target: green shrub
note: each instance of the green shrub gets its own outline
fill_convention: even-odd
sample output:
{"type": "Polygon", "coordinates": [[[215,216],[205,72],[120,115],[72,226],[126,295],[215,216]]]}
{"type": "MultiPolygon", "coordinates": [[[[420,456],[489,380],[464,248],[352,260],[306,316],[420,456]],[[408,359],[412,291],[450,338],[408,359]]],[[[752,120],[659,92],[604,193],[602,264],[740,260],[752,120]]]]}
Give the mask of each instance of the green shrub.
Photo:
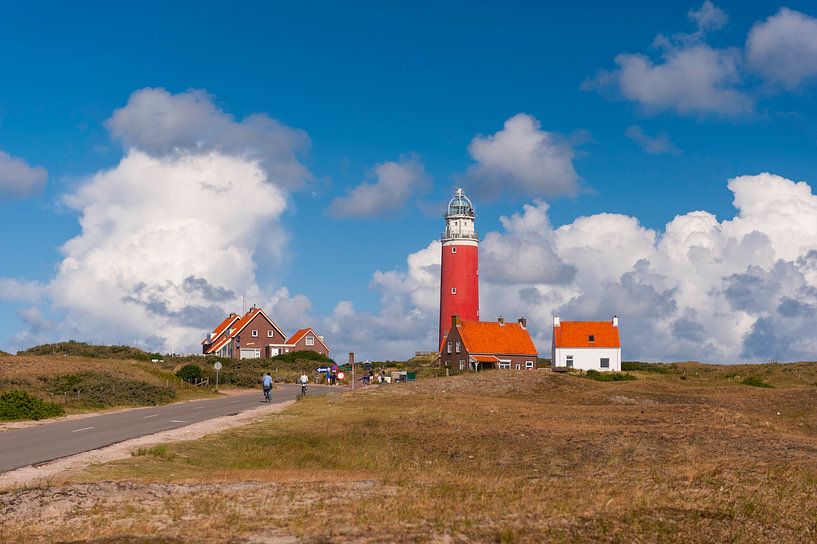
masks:
{"type": "Polygon", "coordinates": [[[64,411],[62,407],[53,403],[46,402],[39,398],[22,391],[11,391],[0,394],[0,420],[6,420],[29,419],[36,420],[63,415],[64,411]]]}
{"type": "Polygon", "coordinates": [[[606,382],[629,381],[636,380],[635,376],[626,373],[610,372],[601,372],[594,370],[588,370],[585,374],[586,377],[594,380],[606,382]]]}
{"type": "Polygon", "coordinates": [[[300,361],[310,361],[328,363],[334,362],[333,360],[322,354],[317,352],[303,350],[305,351],[298,351],[280,354],[270,359],[273,361],[285,362],[292,363],[300,361]]]}
{"type": "Polygon", "coordinates": [[[191,382],[195,380],[199,380],[203,377],[203,373],[201,368],[197,365],[193,364],[188,364],[183,366],[180,370],[176,372],[176,376],[188,382],[191,382]]]}
{"type": "Polygon", "coordinates": [[[661,363],[652,363],[636,361],[624,361],[621,366],[622,371],[640,371],[660,373],[663,374],[668,372],[674,368],[670,365],[661,363]]]}
{"type": "Polygon", "coordinates": [[[746,385],[757,387],[769,388],[773,388],[773,385],[766,382],[764,380],[762,377],[755,376],[751,376],[746,378],[739,383],[746,385]]]}
{"type": "Polygon", "coordinates": [[[85,371],[80,373],[58,376],[51,378],[42,378],[49,393],[64,396],[67,403],[80,407],[101,408],[115,406],[134,406],[158,404],[163,404],[172,401],[175,397],[175,392],[173,388],[154,385],[149,383],[116,376],[107,372],[91,371],[85,371]]]}

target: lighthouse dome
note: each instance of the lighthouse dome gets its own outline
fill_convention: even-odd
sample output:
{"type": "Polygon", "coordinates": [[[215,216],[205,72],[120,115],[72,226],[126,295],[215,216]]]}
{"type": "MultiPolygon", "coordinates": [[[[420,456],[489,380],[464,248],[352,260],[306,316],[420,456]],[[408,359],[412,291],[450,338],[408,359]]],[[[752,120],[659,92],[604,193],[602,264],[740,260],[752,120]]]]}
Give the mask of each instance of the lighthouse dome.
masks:
{"type": "Polygon", "coordinates": [[[463,189],[459,188],[455,191],[455,196],[449,201],[446,217],[461,215],[472,217],[475,215],[473,206],[469,198],[465,194],[463,189]]]}

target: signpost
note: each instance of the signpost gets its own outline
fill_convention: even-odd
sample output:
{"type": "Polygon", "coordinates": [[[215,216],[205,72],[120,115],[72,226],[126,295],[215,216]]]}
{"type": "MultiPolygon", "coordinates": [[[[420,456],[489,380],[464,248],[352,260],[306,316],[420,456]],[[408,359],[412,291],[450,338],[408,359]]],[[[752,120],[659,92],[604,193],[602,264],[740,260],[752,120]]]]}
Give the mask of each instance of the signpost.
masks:
{"type": "Polygon", "coordinates": [[[217,393],[218,391],[219,377],[219,372],[222,367],[222,363],[220,361],[216,361],[214,365],[214,367],[216,371],[216,384],[215,389],[217,393]]]}
{"type": "Polygon", "coordinates": [[[356,389],[355,388],[355,356],[353,352],[349,352],[349,364],[351,365],[352,377],[352,390],[356,389]]]}

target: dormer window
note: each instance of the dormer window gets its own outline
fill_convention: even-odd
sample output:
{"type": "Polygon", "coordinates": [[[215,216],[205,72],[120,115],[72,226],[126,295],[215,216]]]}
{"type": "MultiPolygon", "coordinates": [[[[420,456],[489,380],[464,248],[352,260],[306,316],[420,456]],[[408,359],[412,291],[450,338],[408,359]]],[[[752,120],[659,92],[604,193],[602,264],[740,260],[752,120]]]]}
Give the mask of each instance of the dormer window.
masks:
{"type": "Polygon", "coordinates": [[[451,294],[454,295],[455,295],[457,291],[455,287],[453,288],[451,288],[451,294]]]}
{"type": "Polygon", "coordinates": [[[456,253],[457,251],[457,250],[456,246],[452,246],[451,251],[452,253],[456,253]]]}
{"type": "Polygon", "coordinates": [[[596,340],[595,339],[594,335],[589,335],[589,337],[588,338],[590,343],[592,343],[596,340]]]}

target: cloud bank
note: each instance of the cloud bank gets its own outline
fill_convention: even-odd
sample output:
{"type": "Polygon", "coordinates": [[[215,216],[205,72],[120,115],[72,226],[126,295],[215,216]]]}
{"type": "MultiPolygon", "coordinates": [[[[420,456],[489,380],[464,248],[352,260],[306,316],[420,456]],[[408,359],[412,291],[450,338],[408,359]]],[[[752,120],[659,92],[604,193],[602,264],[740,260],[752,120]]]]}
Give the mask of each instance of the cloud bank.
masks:
{"type": "MultiPolygon", "coordinates": [[[[555,229],[550,223],[545,201],[526,205],[520,213],[502,219],[503,230],[486,234],[480,252],[481,312],[483,318],[527,316],[540,353],[549,353],[551,316],[556,312],[566,319],[606,319],[615,314],[621,316],[624,358],[654,360],[695,360],[723,362],[812,359],[817,348],[817,333],[812,326],[817,315],[817,198],[808,184],[766,173],[729,179],[728,186],[734,196],[735,216],[722,222],[706,211],[695,211],[673,218],[660,233],[643,227],[635,217],[613,214],[587,215],[555,229]]],[[[439,288],[439,244],[435,242],[408,257],[406,271],[376,272],[372,285],[381,291],[382,310],[375,315],[357,312],[349,302],[340,303],[326,323],[353,337],[386,339],[374,356],[407,357],[417,348],[435,349],[439,288]]]]}

